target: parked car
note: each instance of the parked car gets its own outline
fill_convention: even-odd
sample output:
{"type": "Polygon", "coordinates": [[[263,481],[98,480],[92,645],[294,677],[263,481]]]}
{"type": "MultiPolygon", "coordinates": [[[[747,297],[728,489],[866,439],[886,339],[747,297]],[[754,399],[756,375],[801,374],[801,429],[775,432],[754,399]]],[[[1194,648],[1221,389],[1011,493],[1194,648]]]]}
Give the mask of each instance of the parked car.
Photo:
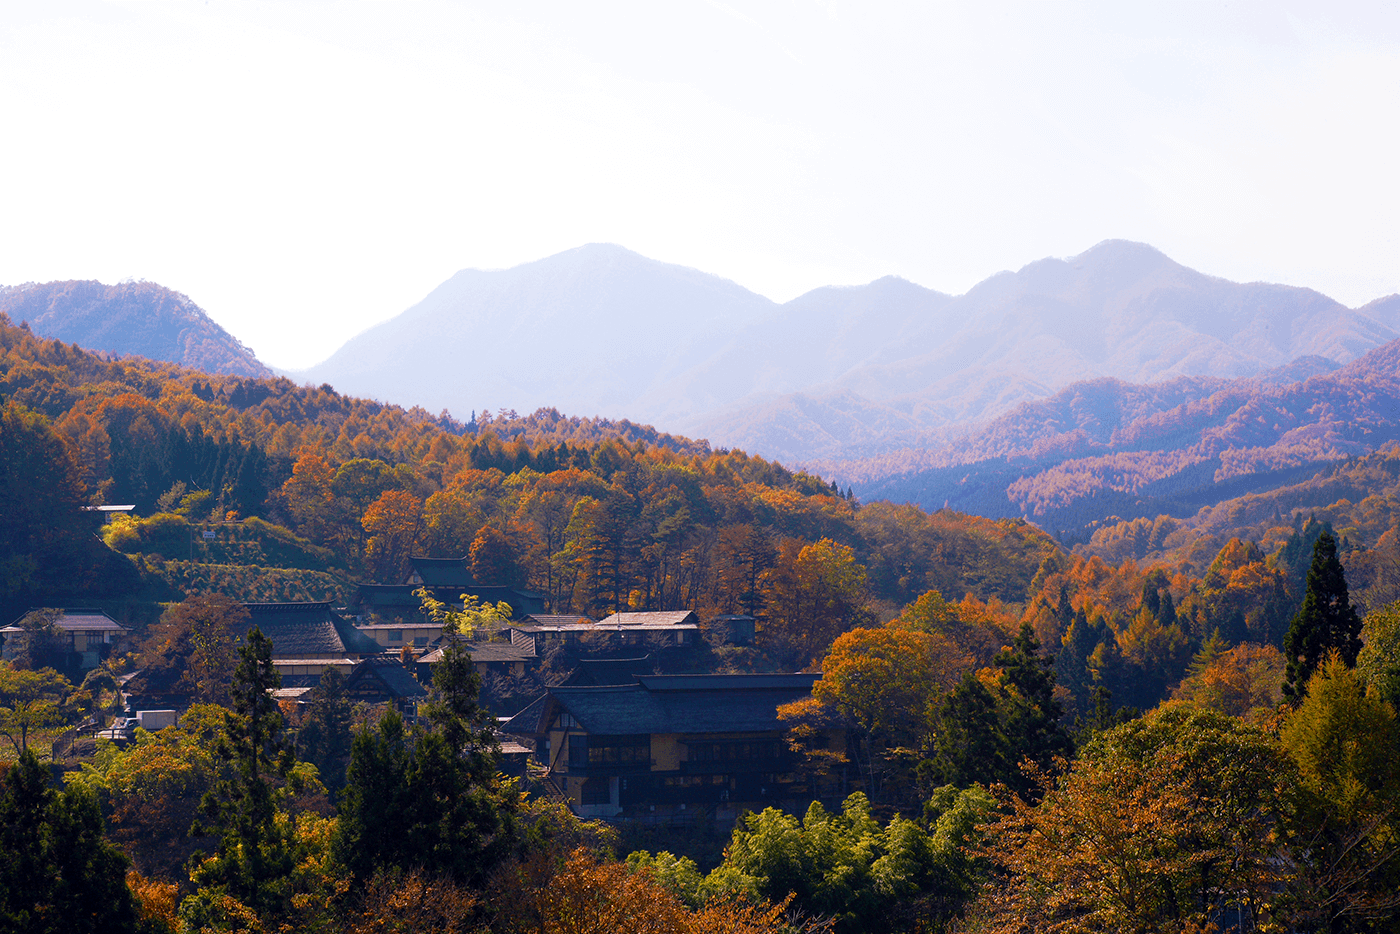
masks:
{"type": "Polygon", "coordinates": [[[97,739],[105,738],[122,745],[132,741],[137,722],[134,718],[116,717],[110,727],[96,733],[97,739]]]}

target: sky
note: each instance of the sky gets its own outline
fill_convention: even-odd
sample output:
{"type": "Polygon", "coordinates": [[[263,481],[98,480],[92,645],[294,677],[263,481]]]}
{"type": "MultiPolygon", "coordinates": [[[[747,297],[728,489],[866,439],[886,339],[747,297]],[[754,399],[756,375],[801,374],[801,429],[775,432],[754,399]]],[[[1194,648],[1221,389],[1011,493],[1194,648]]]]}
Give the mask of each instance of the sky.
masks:
{"type": "Polygon", "coordinates": [[[781,302],[821,285],[862,283],[891,274],[955,295],[994,273],[1119,237],[1150,243],[1185,265],[1226,279],[1307,285],[1353,307],[1399,290],[1400,6],[1392,3],[1203,2],[1006,3],[756,2],[188,2],[0,2],[0,284],[67,279],[148,279],[185,293],[273,367],[307,368],[367,327],[402,312],[460,268],[507,268],[590,242],[615,242],[647,256],[715,273],[781,302]]]}

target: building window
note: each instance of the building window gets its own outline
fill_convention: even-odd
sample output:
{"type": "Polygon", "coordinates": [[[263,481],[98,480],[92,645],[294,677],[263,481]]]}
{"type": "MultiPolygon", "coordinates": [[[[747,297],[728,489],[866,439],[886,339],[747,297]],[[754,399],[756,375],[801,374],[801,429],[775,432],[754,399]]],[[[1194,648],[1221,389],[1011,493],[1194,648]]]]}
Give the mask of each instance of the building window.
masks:
{"type": "Polygon", "coordinates": [[[580,804],[585,806],[590,805],[605,805],[610,803],[609,779],[605,777],[588,778],[583,781],[580,793],[580,804]]]}
{"type": "Polygon", "coordinates": [[[649,766],[651,761],[650,738],[648,734],[633,735],[592,736],[578,735],[569,737],[569,758],[570,768],[594,768],[608,766],[649,766]]]}
{"type": "Polygon", "coordinates": [[[590,744],[587,755],[589,765],[593,766],[615,764],[650,764],[650,734],[617,736],[590,736],[590,744]]]}
{"type": "Polygon", "coordinates": [[[728,762],[776,759],[781,757],[780,744],[775,740],[755,740],[757,741],[713,743],[698,743],[689,745],[689,762],[728,762]]]}
{"type": "Polygon", "coordinates": [[[392,643],[399,643],[403,642],[403,630],[389,630],[387,636],[388,641],[392,643]]]}

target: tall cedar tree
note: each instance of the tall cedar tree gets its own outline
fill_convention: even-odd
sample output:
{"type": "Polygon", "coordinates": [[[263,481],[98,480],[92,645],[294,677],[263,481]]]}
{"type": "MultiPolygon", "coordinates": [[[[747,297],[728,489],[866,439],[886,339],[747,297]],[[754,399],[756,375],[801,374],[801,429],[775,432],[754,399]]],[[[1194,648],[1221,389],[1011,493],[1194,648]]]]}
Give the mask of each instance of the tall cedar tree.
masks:
{"type": "Polygon", "coordinates": [[[125,883],[127,859],[104,839],[102,818],[96,798],[84,788],[74,785],[59,793],[51,787],[51,777],[32,752],[25,751],[0,780],[0,930],[25,934],[119,934],[138,930],[133,898],[125,883]]]}
{"type": "Polygon", "coordinates": [[[408,729],[392,710],[373,728],[356,735],[340,807],[335,846],[337,857],[362,881],[382,869],[409,871],[420,869],[434,875],[448,875],[462,883],[479,883],[513,847],[515,798],[512,787],[502,782],[497,769],[499,749],[489,714],[478,705],[480,682],[465,648],[450,639],[434,672],[432,701],[424,707],[424,725],[408,729]]]}
{"type": "Polygon", "coordinates": [[[316,765],[327,790],[336,795],[345,784],[345,773],[352,741],[353,708],[344,686],[345,678],[337,668],[327,667],[322,674],[318,685],[311,693],[311,705],[306,718],[302,723],[297,737],[300,756],[316,765]]]}
{"type": "MultiPolygon", "coordinates": [[[[265,919],[285,913],[289,907],[289,878],[295,862],[289,824],[278,820],[278,790],[288,778],[295,762],[292,747],[283,733],[283,717],[272,694],[282,681],[271,660],[272,642],[254,626],[240,651],[230,690],[233,709],[225,714],[224,729],[216,750],[219,756],[234,767],[202,800],[199,811],[222,836],[217,855],[200,863],[190,875],[204,890],[230,895],[265,919]]],[[[191,831],[198,836],[206,831],[198,823],[191,831]]]]}
{"type": "Polygon", "coordinates": [[[1001,671],[994,689],[969,672],[940,705],[937,716],[939,729],[936,758],[928,764],[938,781],[965,787],[973,782],[988,784],[1002,781],[1024,797],[1035,793],[1035,783],[1021,772],[1021,763],[1028,760],[1047,771],[1056,757],[1067,757],[1073,754],[1073,741],[1060,722],[1064,709],[1054,697],[1055,677],[1052,661],[1040,654],[1038,642],[1030,625],[1024,623],[1012,647],[1002,649],[992,661],[1001,671]]]}
{"type": "Polygon", "coordinates": [[[1354,667],[1361,645],[1360,636],[1362,621],[1351,605],[1343,569],[1337,556],[1336,541],[1329,532],[1323,531],[1314,545],[1312,563],[1307,575],[1306,592],[1302,606],[1291,622],[1284,644],[1287,666],[1283,693],[1295,706],[1302,701],[1309,679],[1328,653],[1336,650],[1347,667],[1354,667]]]}

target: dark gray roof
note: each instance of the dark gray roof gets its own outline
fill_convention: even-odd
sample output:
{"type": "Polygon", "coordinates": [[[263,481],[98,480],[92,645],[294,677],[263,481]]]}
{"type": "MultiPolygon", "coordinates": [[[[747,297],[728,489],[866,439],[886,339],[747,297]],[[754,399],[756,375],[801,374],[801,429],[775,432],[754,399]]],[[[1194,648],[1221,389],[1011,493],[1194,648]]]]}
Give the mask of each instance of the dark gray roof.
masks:
{"type": "Polygon", "coordinates": [[[443,558],[411,557],[410,561],[415,575],[422,580],[423,584],[430,587],[441,586],[455,586],[470,587],[474,585],[474,581],[468,569],[467,558],[443,558]]]}
{"type": "MultiPolygon", "coordinates": [[[[128,630],[113,620],[102,609],[88,608],[67,608],[58,610],[58,615],[55,620],[56,628],[68,632],[91,632],[95,631],[116,632],[124,632],[128,630]]],[[[16,628],[24,616],[22,616],[10,627],[6,629],[16,628]]],[[[34,612],[37,608],[32,608],[27,612],[34,612]]]]}
{"type": "Polygon", "coordinates": [[[592,625],[595,621],[588,617],[579,615],[549,614],[531,614],[523,617],[521,622],[525,626],[519,626],[515,628],[525,628],[531,626],[549,627],[579,625],[592,625]]]}
{"type": "Polygon", "coordinates": [[[274,658],[293,658],[327,654],[344,655],[368,655],[381,653],[383,647],[332,610],[329,603],[245,604],[250,614],[250,628],[255,625],[272,641],[274,658]]]}
{"type": "Polygon", "coordinates": [[[649,675],[655,669],[650,654],[636,658],[606,659],[579,659],[575,668],[563,683],[567,685],[615,685],[636,683],[638,675],[649,675]]]}
{"type": "Polygon", "coordinates": [[[550,694],[546,694],[537,699],[519,712],[502,723],[499,729],[503,732],[535,735],[546,733],[548,725],[546,717],[555,704],[550,694]]]}
{"type": "Polygon", "coordinates": [[[533,703],[510,720],[503,729],[515,733],[539,733],[555,705],[571,714],[587,734],[679,733],[686,734],[761,732],[784,730],[785,724],[777,718],[777,707],[810,695],[811,688],[820,675],[728,675],[640,676],[635,684],[614,686],[558,686],[550,688],[543,709],[533,703]]]}
{"type": "Polygon", "coordinates": [[[407,668],[396,656],[380,656],[367,658],[360,662],[346,679],[345,688],[347,692],[365,680],[377,678],[393,698],[402,698],[426,696],[427,692],[407,668]]]}
{"type": "Polygon", "coordinates": [[[459,604],[463,593],[469,594],[486,603],[504,602],[511,606],[512,618],[522,615],[530,609],[542,606],[544,597],[534,592],[505,587],[476,585],[471,583],[443,584],[427,584],[422,585],[404,584],[397,585],[375,584],[359,584],[350,605],[354,607],[390,607],[397,611],[400,607],[422,618],[421,601],[413,592],[423,586],[437,599],[451,605],[459,604]]]}

